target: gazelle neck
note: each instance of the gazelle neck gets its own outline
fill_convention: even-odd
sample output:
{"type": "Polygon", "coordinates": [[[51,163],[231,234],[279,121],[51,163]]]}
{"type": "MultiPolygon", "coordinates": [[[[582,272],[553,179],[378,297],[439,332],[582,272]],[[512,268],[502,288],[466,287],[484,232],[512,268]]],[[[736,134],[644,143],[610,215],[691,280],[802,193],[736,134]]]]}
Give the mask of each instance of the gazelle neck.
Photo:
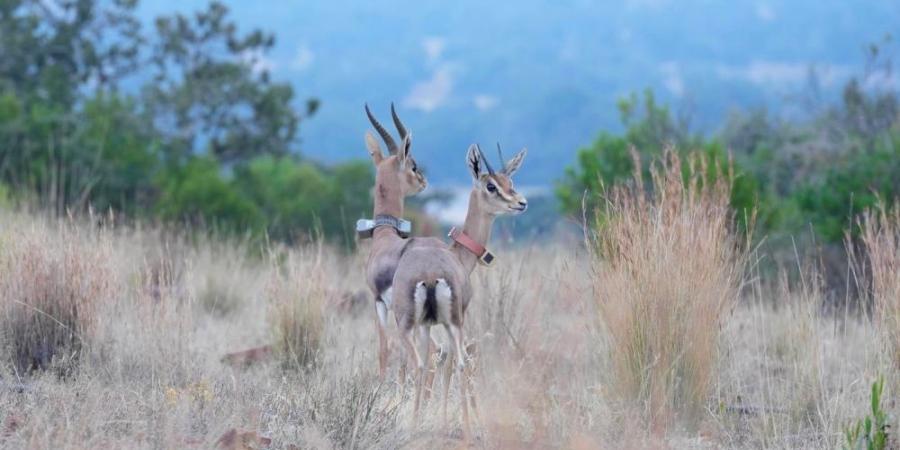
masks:
{"type": "MultiPolygon", "coordinates": [[[[390,215],[401,219],[404,211],[404,203],[403,194],[398,187],[386,182],[381,174],[376,173],[376,181],[374,191],[374,213],[373,217],[380,215],[390,215]]],[[[387,226],[383,226],[375,229],[373,234],[373,238],[390,235],[398,236],[397,230],[387,226]]]]}
{"type": "MultiPolygon", "coordinates": [[[[472,239],[486,247],[490,239],[493,224],[495,216],[484,211],[480,204],[475,190],[470,195],[467,214],[462,231],[472,239]]],[[[471,273],[474,269],[478,262],[478,257],[470,251],[455,241],[451,246],[451,251],[455,253],[463,265],[467,273],[471,273]]]]}

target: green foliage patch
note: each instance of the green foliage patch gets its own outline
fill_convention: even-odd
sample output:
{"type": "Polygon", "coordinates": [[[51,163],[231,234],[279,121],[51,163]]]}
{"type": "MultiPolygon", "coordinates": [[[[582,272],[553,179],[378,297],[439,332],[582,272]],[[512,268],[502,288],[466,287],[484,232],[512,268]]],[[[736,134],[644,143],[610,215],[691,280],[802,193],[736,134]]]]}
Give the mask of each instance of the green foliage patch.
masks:
{"type": "Polygon", "coordinates": [[[884,388],[884,379],[881,377],[872,384],[870,399],[870,414],[847,427],[844,432],[845,439],[844,448],[850,450],[883,450],[889,448],[889,416],[881,407],[881,401],[884,388]]]}

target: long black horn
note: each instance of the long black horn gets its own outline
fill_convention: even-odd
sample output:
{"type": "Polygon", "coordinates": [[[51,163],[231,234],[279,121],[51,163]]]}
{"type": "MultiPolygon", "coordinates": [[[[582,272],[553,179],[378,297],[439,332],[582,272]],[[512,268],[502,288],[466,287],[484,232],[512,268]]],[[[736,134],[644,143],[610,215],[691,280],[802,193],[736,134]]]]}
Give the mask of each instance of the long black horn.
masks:
{"type": "Polygon", "coordinates": [[[391,112],[394,123],[400,135],[401,140],[406,138],[408,133],[406,129],[397,114],[395,110],[394,104],[392,101],[391,106],[391,112]]]}
{"type": "Polygon", "coordinates": [[[498,141],[497,143],[497,148],[500,164],[501,162],[501,172],[505,172],[506,168],[506,162],[502,154],[501,146],[500,145],[498,141]]]}
{"type": "Polygon", "coordinates": [[[476,144],[476,147],[479,153],[480,157],[483,162],[485,166],[485,167],[490,175],[494,175],[495,173],[488,160],[481,150],[480,145],[476,144]]]}
{"type": "Polygon", "coordinates": [[[365,110],[368,117],[371,123],[387,145],[389,153],[393,155],[398,152],[398,147],[396,143],[391,136],[372,114],[369,109],[368,105],[365,103],[365,110]]]}

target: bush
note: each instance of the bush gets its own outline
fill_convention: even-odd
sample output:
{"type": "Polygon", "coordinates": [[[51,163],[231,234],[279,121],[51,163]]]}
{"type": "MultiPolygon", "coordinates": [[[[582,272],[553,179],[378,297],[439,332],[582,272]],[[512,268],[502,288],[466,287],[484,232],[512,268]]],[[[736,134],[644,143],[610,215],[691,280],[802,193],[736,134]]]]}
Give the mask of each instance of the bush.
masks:
{"type": "Polygon", "coordinates": [[[731,161],[723,145],[715,140],[705,140],[701,135],[691,135],[684,124],[676,123],[665,106],[657,105],[652,92],[646,91],[642,106],[635,95],[620,102],[619,107],[626,132],[620,136],[603,132],[589,148],[578,150],[576,166],[567,168],[563,179],[557,185],[556,192],[564,212],[581,217],[583,200],[587,201],[589,215],[603,211],[593,207],[602,202],[606,188],[628,181],[636,169],[640,170],[643,177],[648,178],[651,170],[650,163],[663,155],[666,148],[673,146],[681,151],[683,157],[689,152],[702,152],[709,163],[704,169],[708,171],[700,179],[715,183],[716,167],[729,167],[734,172],[730,178],[730,205],[738,214],[738,221],[743,226],[747,225],[746,220],[761,204],[767,206],[762,209],[764,225],[774,220],[774,209],[769,206],[767,201],[760,201],[761,191],[755,177],[749,172],[743,170],[731,161]],[[641,158],[632,158],[632,152],[637,152],[641,158]],[[638,109],[642,109],[642,114],[637,114],[638,109]]]}
{"type": "Polygon", "coordinates": [[[806,213],[806,219],[812,223],[816,232],[830,242],[840,242],[848,228],[854,237],[858,237],[860,229],[854,226],[857,218],[867,209],[874,207],[882,199],[891,199],[900,196],[900,185],[897,181],[900,177],[900,131],[895,131],[889,138],[887,144],[880,144],[871,149],[853,150],[834,161],[825,169],[819,180],[807,183],[799,189],[795,196],[796,200],[802,211],[806,213]]]}
{"type": "Polygon", "coordinates": [[[262,157],[254,160],[247,166],[237,171],[235,187],[259,207],[266,222],[266,231],[274,238],[287,241],[311,241],[317,229],[334,238],[345,236],[351,229],[352,221],[371,210],[371,198],[369,191],[374,181],[370,167],[361,163],[347,163],[327,169],[308,162],[304,162],[288,157],[262,157]]]}
{"type": "Polygon", "coordinates": [[[74,368],[91,343],[98,320],[98,310],[102,302],[111,299],[116,289],[113,282],[114,274],[107,245],[97,236],[83,235],[63,225],[56,233],[41,226],[15,231],[16,239],[10,239],[11,233],[0,242],[0,337],[3,359],[19,373],[55,367],[64,375],[74,368]]]}
{"type": "Polygon", "coordinates": [[[307,394],[301,413],[301,423],[308,427],[320,430],[332,445],[324,445],[320,442],[307,442],[306,448],[352,448],[390,448],[405,447],[396,432],[401,411],[400,404],[393,401],[390,390],[384,388],[375,376],[353,371],[324,375],[318,383],[304,383],[307,394]]]}
{"type": "Polygon", "coordinates": [[[169,172],[163,184],[162,195],[158,206],[161,216],[165,219],[182,221],[191,224],[212,227],[227,231],[253,230],[258,231],[263,229],[264,217],[254,203],[239,191],[221,175],[218,162],[213,157],[197,157],[183,167],[169,172]]]}
{"type": "Polygon", "coordinates": [[[648,194],[645,190],[641,173],[636,170],[632,186],[620,186],[607,192],[607,197],[594,230],[594,297],[601,325],[609,340],[609,356],[612,366],[611,383],[624,399],[639,404],[655,431],[667,427],[677,411],[689,422],[696,417],[706,402],[717,363],[718,343],[724,317],[736,300],[743,273],[745,257],[732,227],[733,214],[729,208],[730,184],[726,176],[718,176],[712,184],[703,179],[710,167],[702,155],[693,154],[685,168],[676,151],[667,151],[663,159],[652,165],[648,194]]]}
{"type": "Polygon", "coordinates": [[[371,196],[369,192],[374,181],[370,165],[356,162],[347,163],[327,168],[292,157],[258,157],[243,165],[234,167],[232,176],[224,176],[220,163],[213,156],[195,157],[184,166],[169,169],[163,178],[161,198],[158,203],[159,214],[164,218],[212,228],[226,232],[246,232],[255,237],[265,235],[279,241],[309,243],[320,233],[331,239],[345,238],[343,242],[348,243],[353,220],[371,211],[371,196]]]}

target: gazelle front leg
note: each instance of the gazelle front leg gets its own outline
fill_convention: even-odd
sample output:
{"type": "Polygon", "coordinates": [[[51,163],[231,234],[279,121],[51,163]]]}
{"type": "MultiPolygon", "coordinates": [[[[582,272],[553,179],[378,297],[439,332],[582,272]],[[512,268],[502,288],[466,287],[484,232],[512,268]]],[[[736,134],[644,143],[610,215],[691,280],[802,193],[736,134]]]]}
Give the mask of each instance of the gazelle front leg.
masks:
{"type": "Polygon", "coordinates": [[[376,297],[375,306],[377,315],[377,319],[376,323],[379,337],[379,377],[380,381],[384,381],[387,370],[390,352],[388,337],[386,330],[388,313],[386,305],[381,299],[376,297]]]}
{"type": "Polygon", "coordinates": [[[453,349],[455,348],[455,342],[449,325],[445,324],[444,326],[450,341],[449,349],[447,350],[447,354],[441,355],[444,357],[439,362],[442,372],[442,414],[443,422],[446,428],[448,423],[447,414],[447,406],[452,375],[454,364],[455,353],[453,349]]]}

